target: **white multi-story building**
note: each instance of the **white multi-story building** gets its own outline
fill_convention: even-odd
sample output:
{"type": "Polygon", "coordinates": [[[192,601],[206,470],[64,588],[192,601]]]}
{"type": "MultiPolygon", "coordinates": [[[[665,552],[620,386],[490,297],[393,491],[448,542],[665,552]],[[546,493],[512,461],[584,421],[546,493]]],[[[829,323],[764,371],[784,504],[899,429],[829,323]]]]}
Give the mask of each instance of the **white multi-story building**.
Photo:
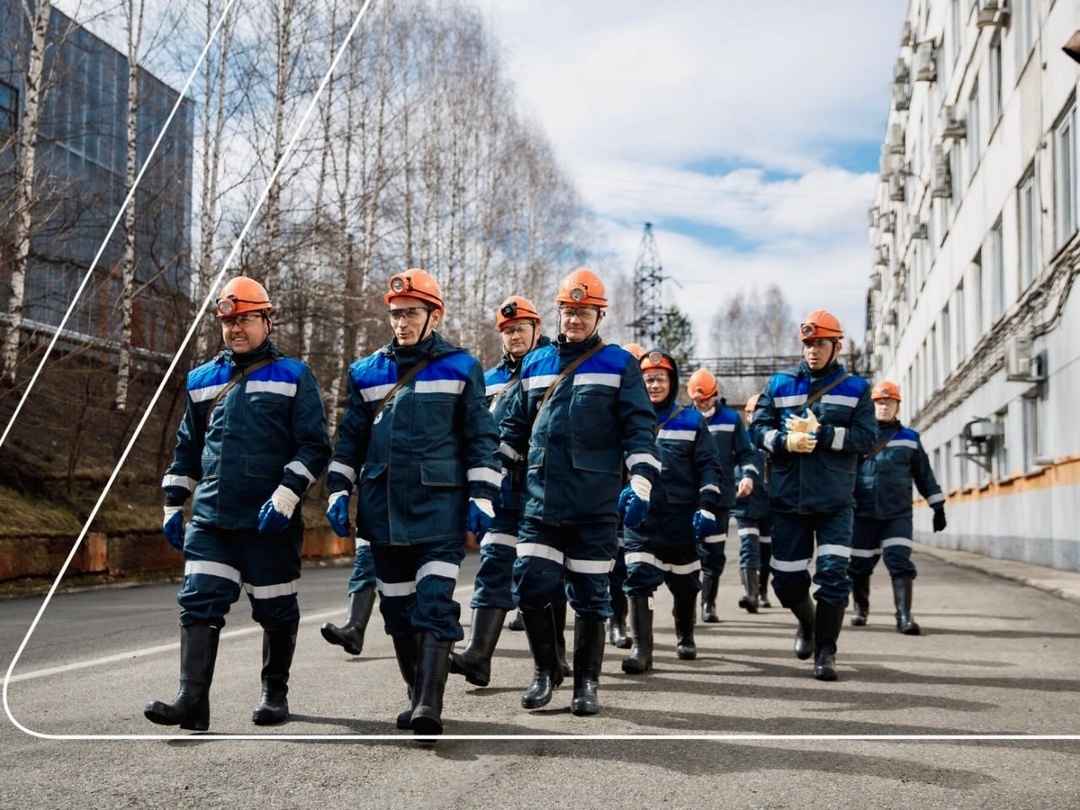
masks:
{"type": "Polygon", "coordinates": [[[930,533],[930,509],[916,509],[916,538],[921,542],[1080,571],[1080,283],[1077,181],[1077,100],[1080,66],[1061,50],[1080,23],[1078,0],[911,0],[896,61],[893,102],[881,159],[881,179],[869,217],[874,257],[866,319],[875,379],[890,379],[902,387],[901,418],[919,431],[947,500],[948,529],[939,535],[930,533]]]}

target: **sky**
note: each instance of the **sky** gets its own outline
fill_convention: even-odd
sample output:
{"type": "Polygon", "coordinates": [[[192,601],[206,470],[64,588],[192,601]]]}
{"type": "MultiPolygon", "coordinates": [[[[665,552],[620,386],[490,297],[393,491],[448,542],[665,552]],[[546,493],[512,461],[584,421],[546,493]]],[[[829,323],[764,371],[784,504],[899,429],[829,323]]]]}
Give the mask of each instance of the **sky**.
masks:
{"type": "Polygon", "coordinates": [[[724,300],[739,290],[778,284],[798,320],[815,309],[828,309],[838,316],[848,335],[862,343],[865,325],[865,299],[872,262],[866,217],[878,178],[879,156],[891,102],[892,67],[900,51],[900,31],[909,0],[679,0],[663,3],[634,0],[477,0],[501,45],[523,114],[540,124],[554,146],[561,165],[601,223],[618,265],[630,278],[641,245],[644,223],[651,222],[665,276],[664,303],[676,305],[693,320],[698,355],[709,355],[708,325],[724,300]]]}

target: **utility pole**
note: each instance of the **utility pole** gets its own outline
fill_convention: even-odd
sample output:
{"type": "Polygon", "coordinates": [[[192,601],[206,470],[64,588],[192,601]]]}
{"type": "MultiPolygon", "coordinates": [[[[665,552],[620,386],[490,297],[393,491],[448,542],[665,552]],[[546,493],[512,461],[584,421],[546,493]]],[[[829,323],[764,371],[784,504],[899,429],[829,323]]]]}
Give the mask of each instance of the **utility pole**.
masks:
{"type": "Polygon", "coordinates": [[[633,330],[633,340],[647,348],[658,344],[664,317],[662,294],[662,283],[665,279],[656,245],[651,223],[646,222],[644,228],[644,233],[634,271],[633,290],[633,321],[630,325],[633,330]]]}

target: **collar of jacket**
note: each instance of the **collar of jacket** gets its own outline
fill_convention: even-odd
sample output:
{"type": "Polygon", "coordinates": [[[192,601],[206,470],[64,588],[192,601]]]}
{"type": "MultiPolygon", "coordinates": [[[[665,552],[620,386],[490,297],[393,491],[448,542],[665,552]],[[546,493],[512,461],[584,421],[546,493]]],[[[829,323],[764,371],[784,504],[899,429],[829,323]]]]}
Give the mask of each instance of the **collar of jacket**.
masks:
{"type": "Polygon", "coordinates": [[[538,349],[551,344],[551,339],[545,335],[541,334],[538,339],[536,346],[528,353],[519,358],[515,358],[507,352],[503,354],[499,367],[505,371],[508,375],[512,375],[520,371],[521,363],[528,354],[538,349]]]}
{"type": "Polygon", "coordinates": [[[839,376],[845,373],[845,367],[838,361],[833,361],[825,367],[817,371],[812,371],[805,360],[802,360],[799,367],[800,374],[804,374],[811,377],[816,381],[827,380],[831,381],[835,376],[839,376]]]}
{"type": "Polygon", "coordinates": [[[878,421],[877,423],[879,431],[884,431],[895,428],[900,429],[902,425],[899,419],[895,418],[888,422],[884,422],[878,421]]]}
{"type": "Polygon", "coordinates": [[[243,369],[255,363],[270,357],[279,358],[285,356],[268,337],[260,346],[253,350],[242,354],[235,354],[230,348],[225,348],[219,356],[219,360],[243,369]]]}
{"type": "Polygon", "coordinates": [[[559,356],[565,358],[570,358],[575,357],[589,350],[598,343],[601,339],[599,334],[595,334],[583,341],[579,342],[570,342],[565,339],[565,335],[559,334],[557,346],[559,356]]]}
{"type": "Polygon", "coordinates": [[[425,358],[433,359],[462,350],[454,346],[444,339],[437,331],[433,331],[425,340],[415,346],[405,347],[397,345],[396,338],[387,345],[383,347],[382,352],[390,357],[400,369],[406,369],[425,358]]]}

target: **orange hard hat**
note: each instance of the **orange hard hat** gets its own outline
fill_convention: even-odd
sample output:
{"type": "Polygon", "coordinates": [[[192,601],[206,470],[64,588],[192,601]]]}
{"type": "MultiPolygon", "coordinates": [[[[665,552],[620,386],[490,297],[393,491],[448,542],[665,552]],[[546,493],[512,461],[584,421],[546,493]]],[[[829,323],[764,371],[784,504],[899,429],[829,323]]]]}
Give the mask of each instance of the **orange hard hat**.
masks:
{"type": "Polygon", "coordinates": [[[636,360],[640,360],[645,353],[645,349],[640,344],[634,343],[627,343],[622,348],[632,354],[632,355],[636,360]]]}
{"type": "Polygon", "coordinates": [[[608,305],[604,284],[596,274],[585,268],[580,268],[570,273],[561,281],[556,298],[556,302],[571,305],[589,305],[604,308],[608,305]]]}
{"type": "Polygon", "coordinates": [[[899,386],[892,381],[884,380],[873,386],[871,394],[871,399],[875,401],[880,400],[894,400],[900,403],[901,399],[899,386]]]}
{"type": "Polygon", "coordinates": [[[718,395],[718,385],[715,377],[711,372],[704,368],[699,368],[691,374],[687,384],[687,389],[689,396],[693,399],[707,399],[718,395]]]}
{"type": "Polygon", "coordinates": [[[760,394],[754,394],[748,398],[744,408],[744,412],[752,415],[760,398],[760,394]]]}
{"type": "Polygon", "coordinates": [[[244,276],[240,276],[232,279],[223,287],[216,301],[216,310],[218,318],[226,318],[249,312],[265,311],[267,315],[272,315],[275,310],[264,287],[252,278],[244,276]]]}
{"type": "Polygon", "coordinates": [[[804,320],[800,326],[800,332],[799,339],[804,341],[820,338],[831,338],[842,339],[844,335],[839,321],[833,314],[823,310],[818,310],[810,313],[804,320]]]}
{"type": "Polygon", "coordinates": [[[441,312],[445,311],[440,286],[433,276],[423,269],[414,268],[392,276],[388,282],[388,291],[384,296],[384,301],[388,304],[397,297],[410,297],[425,301],[433,305],[441,312]]]}
{"type": "Polygon", "coordinates": [[[531,320],[539,323],[541,319],[534,304],[528,299],[520,296],[510,296],[500,305],[496,317],[496,327],[499,331],[508,323],[515,320],[531,320]]]}
{"type": "Polygon", "coordinates": [[[674,361],[668,354],[660,350],[652,350],[643,354],[639,360],[639,365],[643,373],[644,372],[657,369],[661,369],[675,374],[676,372],[674,361]]]}

